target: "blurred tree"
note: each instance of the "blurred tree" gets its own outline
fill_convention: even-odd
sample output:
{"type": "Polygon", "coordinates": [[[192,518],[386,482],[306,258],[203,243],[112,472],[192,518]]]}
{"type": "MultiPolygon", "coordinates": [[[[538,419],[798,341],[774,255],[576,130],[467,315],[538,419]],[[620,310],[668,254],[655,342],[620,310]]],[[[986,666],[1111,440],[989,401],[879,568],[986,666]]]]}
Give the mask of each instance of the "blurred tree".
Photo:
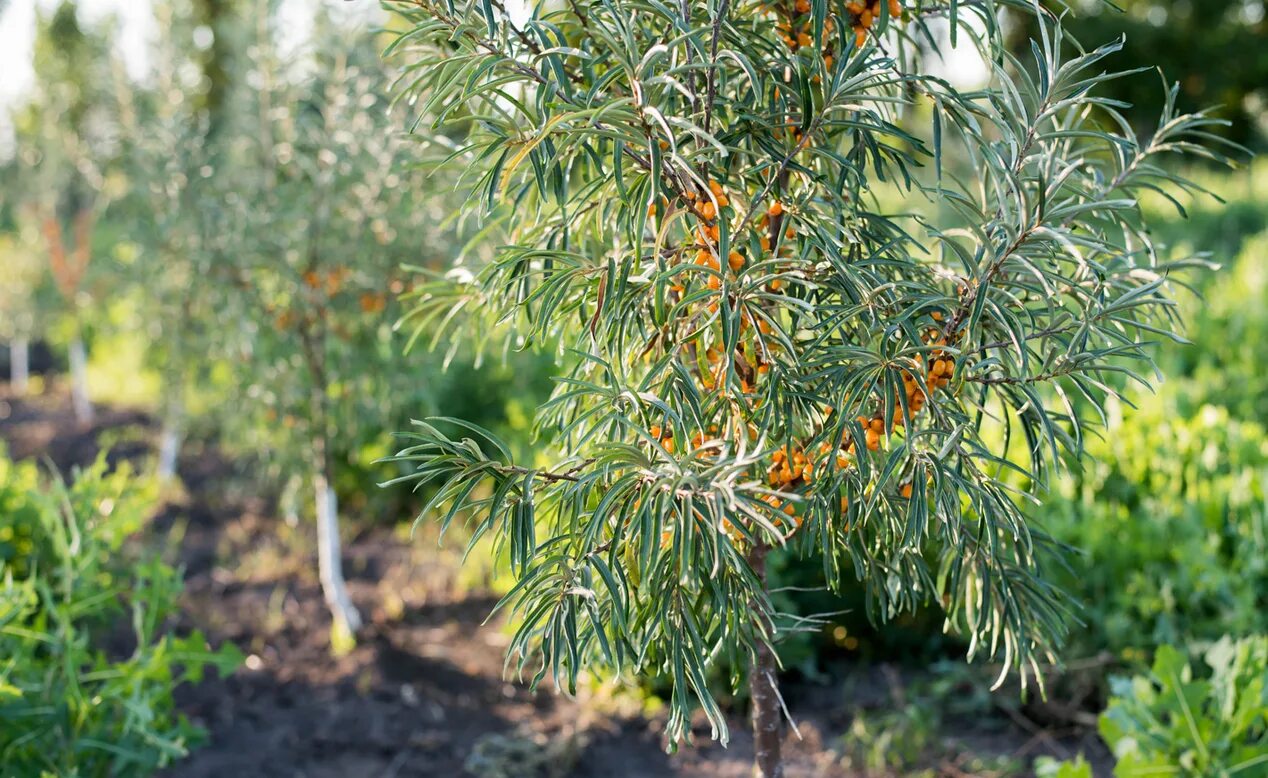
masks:
{"type": "Polygon", "coordinates": [[[0,267],[4,267],[5,281],[0,286],[0,338],[9,343],[10,389],[19,396],[26,394],[29,386],[29,349],[32,338],[39,332],[43,304],[48,302],[42,293],[43,282],[47,279],[46,264],[31,229],[24,232],[15,229],[0,234],[0,267]]]}
{"type": "Polygon", "coordinates": [[[206,118],[204,140],[213,146],[227,123],[237,67],[241,58],[239,28],[243,3],[239,0],[193,0],[196,19],[200,27],[195,28],[195,51],[201,51],[197,58],[203,79],[201,92],[197,100],[198,108],[206,118]],[[199,36],[205,39],[200,45],[199,36]],[[210,36],[209,42],[205,42],[206,36],[210,36]]]}
{"type": "Polygon", "coordinates": [[[231,75],[249,38],[233,11],[236,5],[218,0],[179,0],[155,6],[156,22],[161,33],[151,50],[152,78],[120,89],[128,109],[121,112],[122,139],[130,186],[118,216],[130,220],[129,236],[139,249],[130,274],[143,299],[150,343],[147,356],[162,376],[162,427],[157,474],[164,480],[173,476],[186,424],[187,386],[205,381],[212,366],[204,357],[214,340],[207,323],[214,321],[213,276],[223,275],[237,238],[230,218],[236,213],[224,203],[241,177],[223,161],[249,105],[231,75]]]}
{"type": "MultiPolygon", "coordinates": [[[[1264,0],[1115,0],[1112,5],[1101,0],[1078,0],[1066,23],[1074,39],[1098,44],[1124,35],[1133,43],[1113,58],[1114,66],[1124,70],[1140,68],[1146,71],[1106,84],[1104,95],[1130,104],[1123,112],[1141,132],[1154,128],[1164,107],[1158,87],[1158,70],[1181,85],[1177,103],[1182,111],[1212,105],[1211,114],[1231,121],[1226,129],[1213,128],[1216,133],[1244,144],[1262,146],[1268,139],[1268,27],[1264,0]]],[[[1013,47],[1025,55],[1034,26],[1030,19],[1019,15],[1025,21],[1017,27],[1013,47]]],[[[1054,10],[1069,4],[1062,0],[1048,0],[1054,10]]]]}
{"type": "Polygon", "coordinates": [[[87,277],[94,250],[93,241],[96,222],[111,198],[118,195],[121,183],[111,170],[118,147],[115,92],[117,68],[112,47],[113,30],[109,22],[93,30],[81,27],[74,2],[63,1],[50,16],[37,16],[34,56],[35,79],[40,86],[15,112],[15,144],[26,196],[16,209],[28,229],[34,223],[43,237],[47,264],[61,298],[71,332],[68,342],[75,413],[82,422],[93,418],[87,385],[83,322],[88,292],[87,277]]]}
{"type": "Polygon", "coordinates": [[[337,30],[321,15],[305,52],[293,63],[278,60],[271,24],[261,26],[252,42],[249,72],[242,83],[244,107],[217,167],[216,184],[222,191],[223,233],[234,236],[230,247],[216,255],[209,277],[215,285],[210,332],[232,389],[219,413],[226,436],[257,451],[282,480],[301,472],[314,491],[321,583],[334,617],[332,643],[344,649],[362,622],[343,581],[334,481],[337,459],[378,436],[405,409],[421,402],[429,387],[425,367],[404,368],[396,357],[405,340],[393,331],[394,296],[406,287],[397,277],[402,262],[429,263],[447,244],[439,235],[445,212],[409,163],[386,96],[390,79],[371,39],[337,30]]]}

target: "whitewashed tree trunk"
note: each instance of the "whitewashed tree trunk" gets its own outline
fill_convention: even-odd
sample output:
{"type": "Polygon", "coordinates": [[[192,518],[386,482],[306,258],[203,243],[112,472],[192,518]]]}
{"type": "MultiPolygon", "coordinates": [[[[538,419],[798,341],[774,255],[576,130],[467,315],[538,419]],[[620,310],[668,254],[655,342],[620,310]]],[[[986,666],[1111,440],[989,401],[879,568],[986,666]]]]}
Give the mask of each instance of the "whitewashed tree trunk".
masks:
{"type": "Polygon", "coordinates": [[[84,424],[90,424],[93,420],[94,415],[88,392],[87,369],[87,360],[85,346],[81,337],[77,336],[70,343],[69,356],[72,386],[72,402],[75,415],[77,420],[84,424]]]}
{"type": "Polygon", "coordinates": [[[17,338],[10,342],[10,382],[12,391],[19,396],[25,395],[29,390],[29,341],[25,338],[17,338]]]}
{"type": "Polygon", "coordinates": [[[328,480],[327,476],[319,467],[313,478],[315,491],[318,538],[319,576],[325,598],[335,620],[336,633],[342,632],[349,637],[355,634],[361,627],[361,616],[353,604],[348,594],[342,568],[341,547],[338,524],[336,495],[328,480]]]}
{"type": "Polygon", "coordinates": [[[183,437],[184,409],[179,389],[176,389],[173,397],[168,403],[161,433],[158,454],[157,476],[160,482],[167,482],[175,476],[183,437]]]}
{"type": "Polygon", "coordinates": [[[288,526],[293,528],[298,526],[300,518],[299,512],[301,499],[300,495],[303,485],[303,479],[298,476],[293,475],[287,481],[283,489],[280,500],[280,507],[285,521],[288,526]]]}

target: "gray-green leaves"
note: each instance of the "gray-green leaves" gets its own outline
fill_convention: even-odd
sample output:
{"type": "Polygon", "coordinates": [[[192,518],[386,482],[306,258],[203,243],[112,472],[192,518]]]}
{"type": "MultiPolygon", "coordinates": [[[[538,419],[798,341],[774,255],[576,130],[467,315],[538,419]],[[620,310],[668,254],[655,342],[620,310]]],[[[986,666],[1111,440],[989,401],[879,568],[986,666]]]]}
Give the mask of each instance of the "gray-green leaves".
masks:
{"type": "Polygon", "coordinates": [[[1176,272],[1190,266],[1153,245],[1135,196],[1143,190],[1194,189],[1161,166],[1164,154],[1194,150],[1213,120],[1168,111],[1147,141],[1136,140],[1113,102],[1096,96],[1117,43],[1065,60],[1070,43],[1045,15],[1032,57],[1022,62],[1001,49],[995,12],[1038,7],[1029,2],[909,3],[854,44],[861,18],[842,3],[660,3],[647,0],[589,0],[537,6],[514,24],[498,1],[459,5],[422,0],[398,5],[407,28],[396,48],[410,62],[403,88],[444,154],[436,163],[464,167],[466,212],[487,219],[480,245],[493,248],[490,262],[433,280],[418,293],[414,318],[520,346],[558,346],[562,367],[557,389],[536,420],[553,467],[524,467],[483,440],[452,440],[439,423],[420,425],[397,458],[418,468],[409,479],[440,484],[425,514],[447,523],[460,516],[507,547],[518,582],[505,601],[520,621],[512,648],[518,666],[571,688],[590,661],[671,678],[671,741],[685,736],[692,707],[700,703],[722,738],[726,724],[708,686],[711,669],[746,665],[756,646],[776,640],[770,602],[749,562],[752,550],[781,546],[822,557],[831,581],[850,574],[867,583],[870,605],[879,620],[937,601],[975,654],[996,659],[1004,672],[1048,661],[1065,632],[1066,604],[1039,574],[1052,545],[1026,517],[1052,471],[1080,455],[1087,428],[1127,381],[1145,381],[1149,340],[1175,336],[1168,294],[1176,272]],[[985,52],[991,80],[974,91],[957,90],[923,66],[936,41],[927,20],[942,15],[985,52]]]}

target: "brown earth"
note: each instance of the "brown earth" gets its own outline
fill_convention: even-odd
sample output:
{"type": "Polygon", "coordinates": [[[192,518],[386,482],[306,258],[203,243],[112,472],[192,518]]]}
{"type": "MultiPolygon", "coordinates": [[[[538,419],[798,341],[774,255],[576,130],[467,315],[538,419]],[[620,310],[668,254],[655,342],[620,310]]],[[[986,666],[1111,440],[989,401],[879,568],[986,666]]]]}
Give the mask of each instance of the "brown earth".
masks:
{"type": "MultiPolygon", "coordinates": [[[[253,495],[249,474],[210,445],[188,444],[179,465],[184,494],[167,500],[152,521],[146,538],[185,568],[186,586],[180,630],[201,628],[213,642],[233,641],[249,659],[235,675],[178,690],[179,707],[210,733],[208,743],[166,773],[181,778],[233,776],[487,776],[491,778],[641,778],[659,776],[738,778],[750,775],[751,744],[741,715],[735,716],[729,748],[711,742],[707,726],[698,727],[695,744],[670,757],[664,751],[659,717],[645,716],[633,694],[590,690],[575,700],[547,689],[536,693],[502,675],[506,633],[499,623],[481,625],[496,600],[460,575],[457,553],[375,524],[348,538],[344,556],[352,594],[369,623],[354,650],[333,658],[329,646],[329,619],[313,570],[315,566],[308,525],[289,526],[269,501],[253,495]]],[[[105,445],[112,460],[147,461],[157,424],[143,411],[100,407],[93,426],[76,425],[62,391],[31,399],[14,398],[0,386],[0,435],[13,457],[45,457],[63,471],[91,462],[105,445]]],[[[903,671],[881,666],[851,667],[829,683],[792,682],[785,691],[803,739],[787,738],[788,778],[852,775],[834,749],[858,710],[882,711],[902,695],[903,671]]],[[[954,746],[941,741],[929,775],[978,775],[971,766],[977,756],[1012,756],[1016,765],[1028,765],[1035,755],[1091,750],[1103,765],[1103,751],[1086,730],[1059,738],[1014,715],[953,722],[954,746]]]]}

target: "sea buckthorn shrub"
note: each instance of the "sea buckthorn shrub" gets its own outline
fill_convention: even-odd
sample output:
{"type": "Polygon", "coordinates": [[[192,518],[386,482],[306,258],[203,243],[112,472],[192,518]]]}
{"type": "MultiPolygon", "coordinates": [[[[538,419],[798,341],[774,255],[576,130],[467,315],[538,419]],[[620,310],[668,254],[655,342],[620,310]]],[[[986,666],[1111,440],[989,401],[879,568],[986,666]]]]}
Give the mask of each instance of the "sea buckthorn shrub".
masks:
{"type": "Polygon", "coordinates": [[[1076,459],[1121,375],[1143,383],[1148,341],[1171,328],[1169,262],[1153,243],[1135,197],[1140,190],[1190,187],[1159,165],[1173,151],[1219,156],[1193,143],[1213,121],[1167,109],[1155,134],[1138,140],[1097,89],[1118,43],[1062,59],[1065,36],[1055,18],[1028,2],[939,3],[733,2],[670,4],[638,0],[529,5],[415,0],[394,3],[402,31],[392,50],[409,60],[403,80],[434,162],[460,169],[468,198],[461,213],[483,221],[494,261],[432,276],[414,295],[414,321],[506,337],[508,346],[558,348],[558,389],[537,413],[538,430],[556,462],[518,462],[494,435],[447,419],[418,422],[395,461],[417,467],[404,481],[440,484],[423,515],[473,516],[475,538],[491,534],[507,552],[517,583],[503,602],[519,619],[510,666],[572,690],[585,667],[608,665],[669,678],[668,742],[686,738],[693,708],[702,707],[719,739],[727,740],[727,719],[708,687],[709,669],[725,664],[737,689],[748,675],[759,773],[780,775],[777,621],[766,577],[766,555],[778,546],[822,561],[829,581],[857,577],[880,621],[933,602],[976,656],[1028,671],[1051,658],[1065,632],[1065,600],[1039,573],[1050,540],[1026,514],[1064,462],[1076,459]],[[987,84],[963,91],[929,68],[935,18],[980,47],[991,67],[987,84]],[[1038,35],[1026,62],[1008,56],[995,21],[1003,7],[1038,12],[1038,35]]]}

